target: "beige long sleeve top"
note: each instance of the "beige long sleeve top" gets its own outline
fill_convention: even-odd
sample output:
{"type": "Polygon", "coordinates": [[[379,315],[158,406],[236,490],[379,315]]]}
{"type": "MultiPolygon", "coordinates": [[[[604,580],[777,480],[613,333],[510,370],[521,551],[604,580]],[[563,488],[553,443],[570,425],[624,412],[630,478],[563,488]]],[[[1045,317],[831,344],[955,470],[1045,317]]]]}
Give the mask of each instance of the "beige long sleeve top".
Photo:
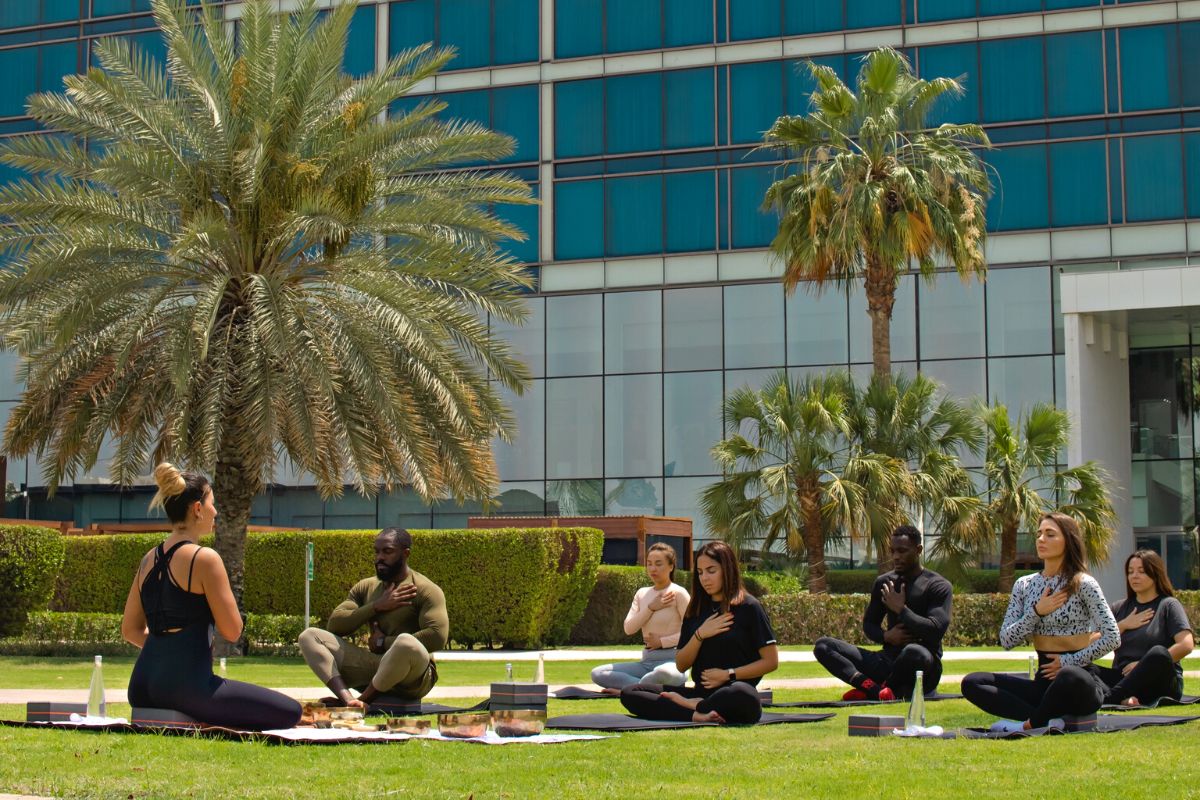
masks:
{"type": "Polygon", "coordinates": [[[682,587],[673,583],[661,591],[652,586],[639,589],[636,593],[624,622],[625,633],[630,636],[639,631],[656,634],[661,638],[662,648],[672,648],[678,645],[680,631],[685,612],[690,600],[690,594],[682,587]],[[671,606],[654,611],[650,610],[650,605],[667,590],[674,590],[674,602],[671,606]]]}

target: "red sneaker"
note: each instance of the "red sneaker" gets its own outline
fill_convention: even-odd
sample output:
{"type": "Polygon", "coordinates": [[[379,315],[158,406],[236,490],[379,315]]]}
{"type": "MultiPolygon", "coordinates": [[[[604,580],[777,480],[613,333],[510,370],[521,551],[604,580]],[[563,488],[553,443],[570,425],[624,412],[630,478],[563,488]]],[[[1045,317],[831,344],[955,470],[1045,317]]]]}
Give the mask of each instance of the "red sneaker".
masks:
{"type": "Polygon", "coordinates": [[[859,689],[856,688],[852,688],[843,694],[842,699],[844,701],[862,701],[868,699],[866,693],[859,689]]]}
{"type": "Polygon", "coordinates": [[[885,685],[879,691],[877,700],[888,702],[896,700],[893,690],[885,685]]]}

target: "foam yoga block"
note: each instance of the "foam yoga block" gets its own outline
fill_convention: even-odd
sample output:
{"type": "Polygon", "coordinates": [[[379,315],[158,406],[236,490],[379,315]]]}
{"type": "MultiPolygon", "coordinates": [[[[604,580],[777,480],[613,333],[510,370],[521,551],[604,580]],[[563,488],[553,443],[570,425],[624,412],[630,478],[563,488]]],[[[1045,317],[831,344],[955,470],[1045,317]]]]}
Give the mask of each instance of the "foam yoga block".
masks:
{"type": "Polygon", "coordinates": [[[28,702],[26,706],[26,721],[31,722],[69,722],[71,714],[86,715],[87,711],[86,703],[38,702],[28,702]]]}
{"type": "Polygon", "coordinates": [[[859,715],[849,715],[848,730],[850,736],[862,736],[869,737],[890,736],[893,729],[905,728],[905,718],[901,716],[859,715]]]}
{"type": "Polygon", "coordinates": [[[133,707],[131,717],[131,724],[135,726],[176,729],[196,729],[202,727],[202,723],[181,712],[167,709],[133,707]]]}
{"type": "Polygon", "coordinates": [[[492,683],[490,687],[490,699],[489,708],[493,710],[543,709],[547,708],[548,686],[544,684],[492,683]]]}

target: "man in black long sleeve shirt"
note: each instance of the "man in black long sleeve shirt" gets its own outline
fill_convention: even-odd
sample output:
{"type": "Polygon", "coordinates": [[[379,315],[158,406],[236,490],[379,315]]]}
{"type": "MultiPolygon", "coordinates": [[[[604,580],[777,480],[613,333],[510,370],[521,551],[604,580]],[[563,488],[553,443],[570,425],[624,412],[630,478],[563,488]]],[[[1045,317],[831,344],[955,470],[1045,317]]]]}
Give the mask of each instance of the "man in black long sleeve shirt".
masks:
{"type": "Polygon", "coordinates": [[[908,698],[913,693],[916,670],[924,671],[924,694],[934,693],[941,676],[941,642],[951,619],[952,587],[945,578],[921,566],[921,533],[911,526],[899,526],[891,537],[893,571],[877,577],[863,620],[863,632],[870,641],[883,644],[882,652],[869,651],[831,637],[823,637],[814,644],[814,656],[829,672],[852,686],[842,699],[849,700],[908,698]]]}

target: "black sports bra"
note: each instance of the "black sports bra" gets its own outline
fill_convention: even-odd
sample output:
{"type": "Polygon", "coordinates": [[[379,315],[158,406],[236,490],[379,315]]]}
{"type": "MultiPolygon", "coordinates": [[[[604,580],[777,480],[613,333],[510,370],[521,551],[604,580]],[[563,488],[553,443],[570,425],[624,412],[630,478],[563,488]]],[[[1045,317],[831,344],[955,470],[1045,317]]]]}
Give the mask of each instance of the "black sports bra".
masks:
{"type": "Polygon", "coordinates": [[[212,624],[214,620],[205,595],[190,592],[191,579],[198,548],[189,567],[187,590],[178,586],[171,577],[169,568],[170,560],[179,548],[189,542],[180,542],[164,553],[162,544],[154,552],[154,562],[140,587],[140,595],[149,630],[152,635],[164,635],[173,630],[185,628],[198,623],[212,624]]]}

